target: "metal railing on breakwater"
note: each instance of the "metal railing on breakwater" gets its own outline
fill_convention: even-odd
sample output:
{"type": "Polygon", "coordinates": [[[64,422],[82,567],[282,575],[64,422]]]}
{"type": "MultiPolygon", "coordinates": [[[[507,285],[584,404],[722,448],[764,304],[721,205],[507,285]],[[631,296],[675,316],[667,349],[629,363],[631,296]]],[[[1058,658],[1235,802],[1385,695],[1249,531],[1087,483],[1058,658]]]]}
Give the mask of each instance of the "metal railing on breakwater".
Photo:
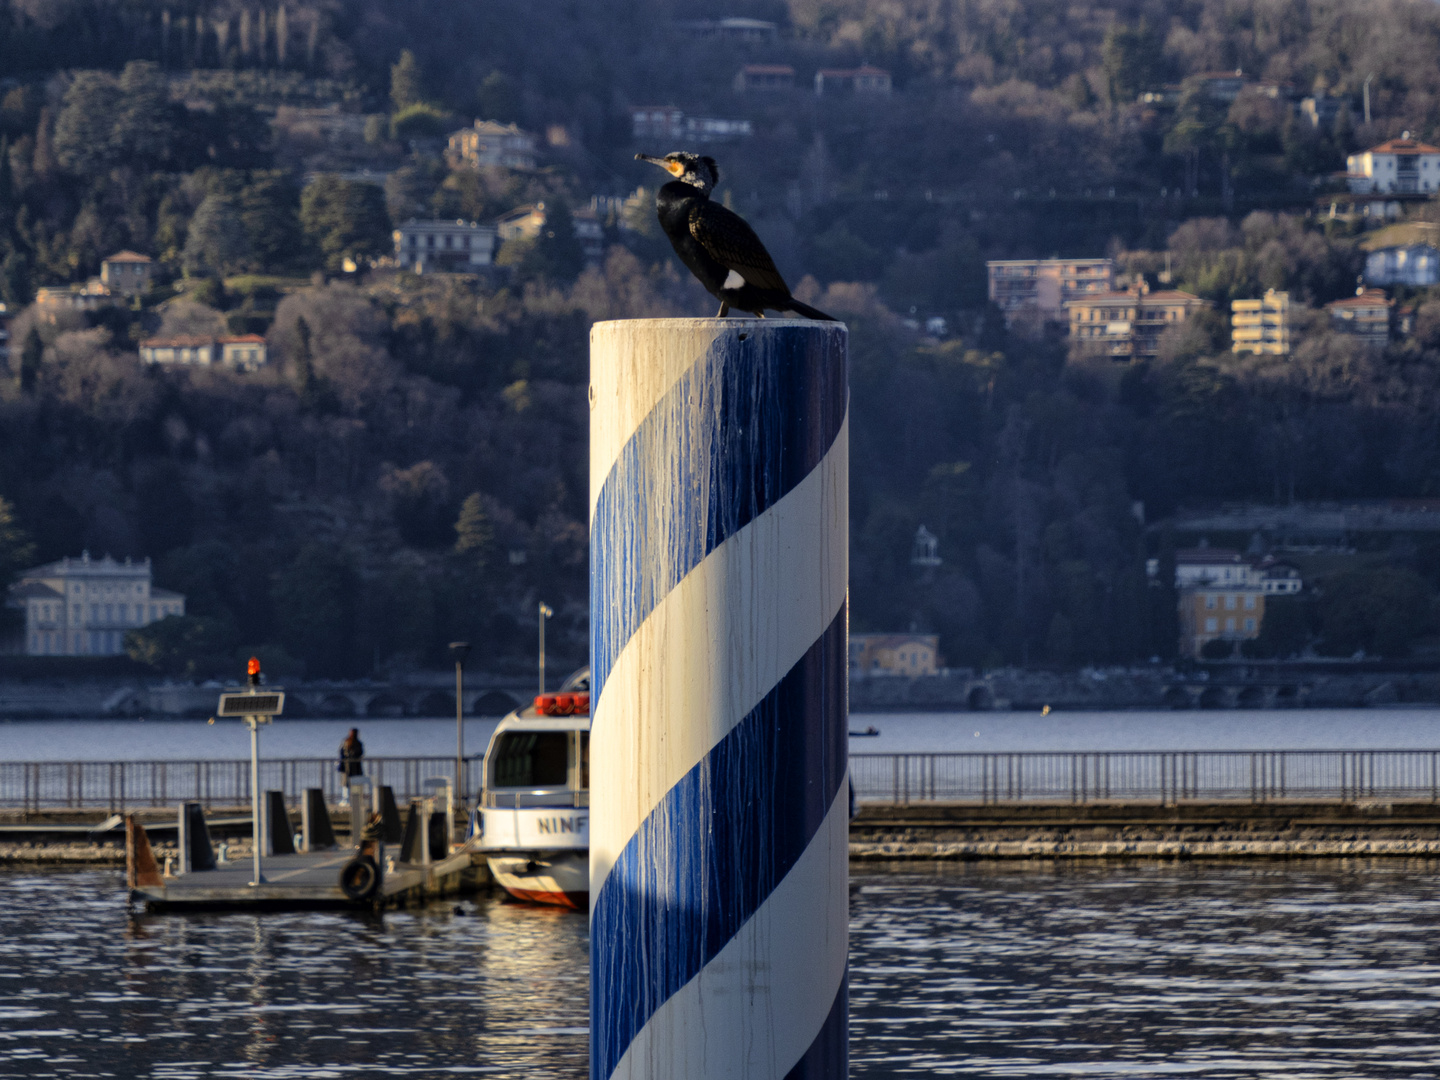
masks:
{"type": "MultiPolygon", "coordinates": [[[[1192,751],[851,754],[850,772],[858,800],[899,804],[945,801],[981,803],[1135,801],[1234,801],[1395,799],[1440,802],[1440,750],[1279,750],[1275,751],[1192,751]]],[[[0,807],[34,809],[67,807],[111,809],[169,806],[188,799],[210,806],[244,805],[250,798],[248,760],[110,762],[0,762],[0,807]]],[[[338,800],[344,783],[333,758],[262,760],[260,784],[298,801],[307,787],[319,787],[330,801],[338,800]]],[[[366,758],[364,771],[374,785],[390,785],[398,801],[423,796],[426,779],[454,776],[454,758],[433,757],[366,758]]],[[[481,760],[467,760],[464,791],[473,800],[480,787],[481,760]]]]}
{"type": "Polygon", "coordinates": [[[1099,801],[1234,801],[1395,799],[1440,801],[1440,750],[1276,750],[1258,751],[1017,752],[1006,753],[851,754],[849,767],[858,799],[903,804],[934,801],[997,803],[1032,801],[1083,803],[1099,801]]]}
{"type": "MultiPolygon", "coordinates": [[[[250,762],[246,760],[180,760],[172,761],[80,762],[0,762],[0,807],[27,808],[104,808],[116,812],[129,808],[172,806],[182,801],[196,801],[205,806],[248,806],[250,798],[250,762]]],[[[327,758],[261,760],[259,781],[262,790],[282,790],[288,799],[298,802],[307,788],[320,788],[329,802],[339,801],[345,779],[333,757],[327,758]]],[[[364,759],[364,773],[375,786],[390,786],[399,802],[423,796],[425,780],[435,777],[454,779],[455,759],[439,757],[372,757],[364,759]]],[[[482,762],[478,757],[465,762],[464,792],[471,798],[479,791],[482,762]]]]}

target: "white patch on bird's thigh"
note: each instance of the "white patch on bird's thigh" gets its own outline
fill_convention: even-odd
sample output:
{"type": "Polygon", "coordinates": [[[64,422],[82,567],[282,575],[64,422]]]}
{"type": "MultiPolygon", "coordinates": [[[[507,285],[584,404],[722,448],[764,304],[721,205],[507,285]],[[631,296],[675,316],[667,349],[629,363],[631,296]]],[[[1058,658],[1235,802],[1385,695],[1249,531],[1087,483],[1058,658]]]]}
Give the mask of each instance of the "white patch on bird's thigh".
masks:
{"type": "Polygon", "coordinates": [[[743,287],[747,283],[742,275],[732,269],[729,272],[722,286],[725,289],[738,289],[743,287]]]}

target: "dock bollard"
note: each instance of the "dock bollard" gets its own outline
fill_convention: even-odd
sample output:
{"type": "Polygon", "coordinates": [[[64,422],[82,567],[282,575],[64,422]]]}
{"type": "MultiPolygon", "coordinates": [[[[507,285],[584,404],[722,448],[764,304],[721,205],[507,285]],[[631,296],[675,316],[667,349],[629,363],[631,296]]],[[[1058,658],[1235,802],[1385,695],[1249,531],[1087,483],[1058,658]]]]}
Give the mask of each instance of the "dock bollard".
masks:
{"type": "Polygon", "coordinates": [[[591,955],[591,1080],[842,1078],[847,1075],[847,701],[848,449],[847,332],[839,323],[736,319],[604,321],[592,328],[590,472],[592,722],[590,837],[591,955]]]}

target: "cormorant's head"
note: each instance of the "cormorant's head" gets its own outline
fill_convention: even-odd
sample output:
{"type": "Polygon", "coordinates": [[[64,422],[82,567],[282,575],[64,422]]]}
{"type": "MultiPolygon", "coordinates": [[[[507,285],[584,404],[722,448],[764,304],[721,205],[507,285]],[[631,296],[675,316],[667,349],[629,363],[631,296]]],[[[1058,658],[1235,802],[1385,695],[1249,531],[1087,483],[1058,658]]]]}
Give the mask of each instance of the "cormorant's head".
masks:
{"type": "Polygon", "coordinates": [[[687,152],[673,152],[660,158],[638,153],[635,159],[646,161],[661,167],[678,180],[696,187],[707,194],[719,183],[719,169],[714,159],[708,156],[702,156],[687,152]]]}

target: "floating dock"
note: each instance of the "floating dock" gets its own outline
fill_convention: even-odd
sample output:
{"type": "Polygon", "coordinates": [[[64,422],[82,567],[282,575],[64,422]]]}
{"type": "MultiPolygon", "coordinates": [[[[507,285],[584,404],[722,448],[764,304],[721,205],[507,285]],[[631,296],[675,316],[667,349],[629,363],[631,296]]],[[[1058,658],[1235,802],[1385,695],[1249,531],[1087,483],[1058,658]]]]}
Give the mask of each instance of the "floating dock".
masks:
{"type": "Polygon", "coordinates": [[[178,814],[179,851],[178,868],[170,858],[163,869],[150,844],[145,826],[134,815],[125,817],[127,890],[131,901],[151,910],[322,908],[381,909],[443,896],[474,892],[490,882],[484,855],[466,843],[452,843],[453,819],[448,797],[440,807],[434,799],[414,800],[403,828],[392,800],[387,806],[382,788],[374,815],[362,829],[363,811],[357,811],[353,833],[359,844],[337,847],[319,790],[312,789],[302,810],[302,833],[292,839],[290,818],[280,792],[267,792],[261,837],[260,880],[256,883],[253,857],[224,862],[217,860],[200,805],[183,803],[178,814]],[[386,838],[393,840],[388,854],[386,838]]]}

